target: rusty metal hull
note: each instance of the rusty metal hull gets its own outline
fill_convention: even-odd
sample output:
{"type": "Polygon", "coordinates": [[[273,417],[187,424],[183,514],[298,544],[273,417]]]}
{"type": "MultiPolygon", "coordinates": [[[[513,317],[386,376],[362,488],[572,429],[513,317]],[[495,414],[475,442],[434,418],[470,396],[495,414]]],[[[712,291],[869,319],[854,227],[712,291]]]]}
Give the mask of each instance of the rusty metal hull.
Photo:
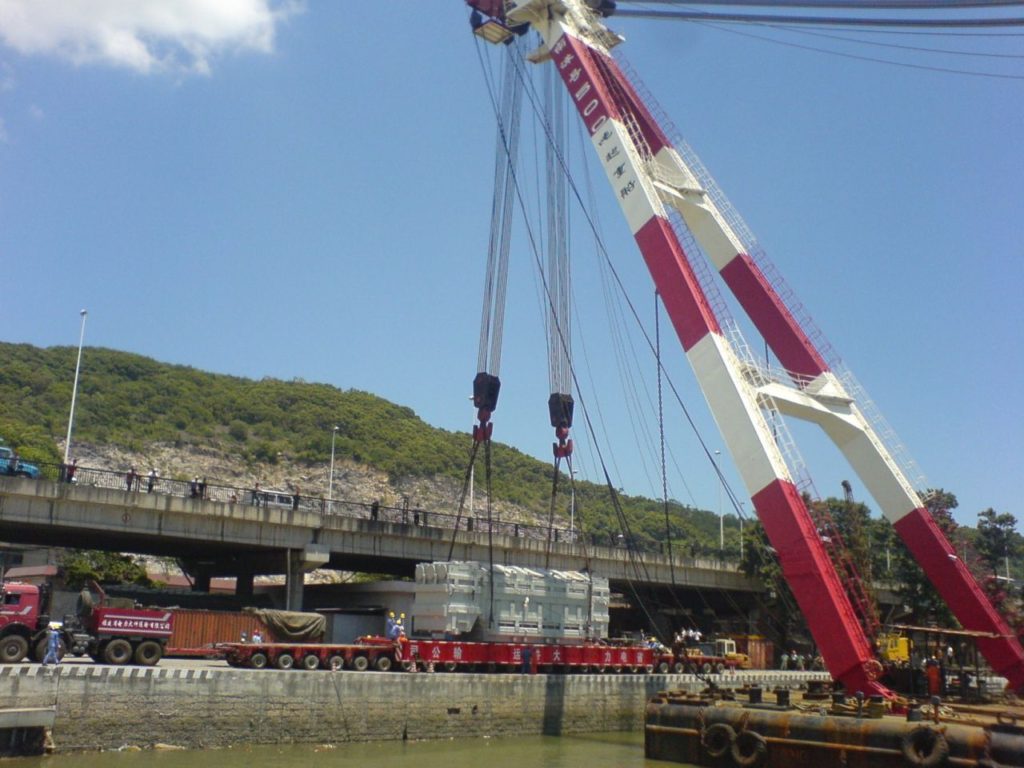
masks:
{"type": "Polygon", "coordinates": [[[842,765],[852,768],[880,768],[911,765],[984,766],[993,764],[1005,768],[1024,768],[1024,729],[1010,722],[986,727],[946,722],[910,721],[898,716],[864,717],[803,712],[794,708],[717,702],[661,693],[651,699],[646,708],[645,753],[647,758],[705,766],[744,766],[750,768],[783,768],[842,765]]]}

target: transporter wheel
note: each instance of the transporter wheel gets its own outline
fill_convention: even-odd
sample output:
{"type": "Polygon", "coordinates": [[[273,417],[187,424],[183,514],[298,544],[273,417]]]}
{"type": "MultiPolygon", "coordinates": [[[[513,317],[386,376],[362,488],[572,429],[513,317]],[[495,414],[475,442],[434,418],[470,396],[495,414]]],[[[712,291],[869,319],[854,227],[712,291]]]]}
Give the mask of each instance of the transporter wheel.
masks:
{"type": "Polygon", "coordinates": [[[949,746],[944,734],[928,725],[919,725],[908,732],[902,737],[901,748],[903,756],[908,765],[929,768],[943,764],[949,756],[949,746]]]}
{"type": "Polygon", "coordinates": [[[486,666],[486,671],[489,673],[496,673],[498,670],[498,665],[494,662],[489,662],[486,666]]]}
{"type": "Polygon", "coordinates": [[[705,662],[701,667],[701,671],[706,675],[712,673],[712,666],[709,662],[705,662]]]}
{"type": "Polygon", "coordinates": [[[293,655],[289,653],[280,653],[275,660],[275,666],[279,669],[284,670],[288,670],[293,668],[295,664],[295,660],[293,655]]]}
{"type": "Polygon", "coordinates": [[[317,670],[320,666],[320,659],[316,654],[310,653],[303,657],[301,664],[303,669],[310,671],[317,670]]]}
{"type": "Polygon", "coordinates": [[[716,666],[714,671],[718,674],[720,674],[724,673],[726,667],[725,667],[724,663],[719,662],[716,666]]]}
{"type": "Polygon", "coordinates": [[[657,669],[659,674],[665,674],[669,673],[670,669],[669,663],[665,661],[661,661],[658,665],[657,669]]]}
{"type": "Polygon", "coordinates": [[[374,666],[378,671],[385,672],[389,671],[392,667],[392,661],[390,657],[385,655],[377,656],[374,666]]]}
{"type": "Polygon", "coordinates": [[[24,637],[17,635],[11,635],[0,640],[0,663],[16,663],[21,661],[28,653],[28,642],[24,637]]]}
{"type": "Polygon", "coordinates": [[[443,667],[444,671],[449,672],[455,672],[457,669],[457,663],[453,661],[448,661],[443,663],[443,667]]]}
{"type": "Polygon", "coordinates": [[[361,672],[366,671],[369,667],[369,659],[364,655],[359,655],[352,658],[351,663],[351,668],[355,671],[361,672]]]}
{"type": "Polygon", "coordinates": [[[154,666],[162,659],[163,651],[159,643],[151,640],[147,640],[142,642],[135,648],[133,656],[135,663],[141,666],[154,666]]]}
{"type": "Polygon", "coordinates": [[[714,723],[706,728],[701,735],[701,744],[708,756],[717,759],[727,754],[731,749],[736,736],[734,729],[726,723],[714,723]]]}
{"type": "Polygon", "coordinates": [[[736,735],[731,746],[730,753],[733,760],[740,768],[758,768],[764,764],[767,758],[768,748],[765,738],[757,732],[746,730],[736,735]]]}
{"type": "Polygon", "coordinates": [[[685,666],[682,662],[678,661],[673,664],[672,669],[675,674],[681,674],[685,672],[685,666]]]}
{"type": "Polygon", "coordinates": [[[132,659],[133,651],[131,644],[127,640],[120,638],[115,638],[107,643],[102,653],[103,660],[108,664],[117,665],[122,665],[127,663],[132,659]]]}
{"type": "Polygon", "coordinates": [[[327,668],[332,671],[341,671],[344,667],[344,657],[340,655],[336,654],[329,657],[327,661],[327,668]]]}
{"type": "Polygon", "coordinates": [[[268,658],[263,652],[255,652],[249,659],[248,666],[255,669],[265,669],[268,663],[268,658]]]}

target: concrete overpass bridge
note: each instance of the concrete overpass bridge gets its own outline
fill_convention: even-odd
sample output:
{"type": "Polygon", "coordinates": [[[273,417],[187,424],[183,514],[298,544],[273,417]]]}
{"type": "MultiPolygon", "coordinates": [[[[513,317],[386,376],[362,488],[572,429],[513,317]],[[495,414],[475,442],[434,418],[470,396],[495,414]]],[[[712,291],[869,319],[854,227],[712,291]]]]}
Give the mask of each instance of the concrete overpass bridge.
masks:
{"type": "Polygon", "coordinates": [[[0,540],[16,543],[129,552],[177,558],[187,564],[199,590],[208,590],[211,576],[236,576],[240,595],[251,594],[255,574],[286,574],[289,608],[302,609],[304,572],[317,568],[411,576],[417,563],[450,559],[488,562],[489,537],[493,542],[494,561],[499,564],[579,570],[587,566],[587,554],[593,572],[610,578],[613,590],[626,593],[673,589],[704,603],[727,595],[729,604],[742,597],[747,604],[763,587],[726,564],[710,560],[676,557],[672,566],[665,555],[632,553],[623,547],[599,546],[572,541],[564,530],[558,540],[548,545],[545,530],[506,522],[486,530],[486,524],[433,512],[310,498],[282,498],[283,494],[222,488],[195,488],[186,483],[161,481],[161,488],[148,493],[146,479],[127,483],[121,474],[79,471],[76,483],[0,477],[0,540]]]}

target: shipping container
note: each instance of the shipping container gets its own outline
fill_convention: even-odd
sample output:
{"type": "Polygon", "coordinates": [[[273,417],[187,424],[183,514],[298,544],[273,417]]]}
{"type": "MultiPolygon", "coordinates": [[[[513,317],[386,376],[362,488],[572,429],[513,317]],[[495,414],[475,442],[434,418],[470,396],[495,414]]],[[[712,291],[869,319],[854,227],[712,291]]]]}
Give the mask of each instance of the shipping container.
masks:
{"type": "Polygon", "coordinates": [[[202,656],[215,654],[213,646],[218,643],[236,643],[240,641],[243,633],[251,639],[255,631],[260,632],[264,640],[270,640],[270,634],[266,626],[261,621],[251,614],[243,612],[230,612],[184,609],[174,609],[173,631],[166,650],[166,656],[202,656]]]}
{"type": "Polygon", "coordinates": [[[733,635],[738,652],[747,654],[750,659],[752,669],[771,669],[774,656],[774,647],[771,641],[762,636],[756,635],[733,635]]]}

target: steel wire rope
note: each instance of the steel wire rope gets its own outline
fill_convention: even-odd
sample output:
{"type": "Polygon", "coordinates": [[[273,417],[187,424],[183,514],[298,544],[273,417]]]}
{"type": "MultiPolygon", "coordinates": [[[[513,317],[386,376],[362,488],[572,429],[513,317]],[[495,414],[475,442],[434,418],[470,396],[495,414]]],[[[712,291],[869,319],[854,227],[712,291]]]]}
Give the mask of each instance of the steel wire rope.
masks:
{"type": "MultiPolygon", "coordinates": [[[[617,490],[611,480],[604,457],[596,438],[596,432],[585,400],[580,389],[574,368],[571,373],[577,391],[587,430],[590,435],[620,527],[627,534],[626,545],[627,557],[630,565],[638,579],[645,577],[646,582],[651,582],[645,564],[635,549],[632,530],[622,508],[617,490]]],[[[602,241],[598,240],[600,250],[629,308],[649,347],[653,346],[649,335],[639,320],[639,316],[623,285],[620,277],[612,264],[602,241]]],[[[706,455],[713,463],[710,450],[703,439],[671,378],[665,371],[666,378],[675,397],[706,455]]],[[[627,576],[627,583],[652,627],[657,626],[637,588],[636,583],[627,576]]],[[[535,262],[539,262],[538,249],[531,228],[526,226],[535,262]]],[[[734,494],[726,482],[723,475],[719,474],[720,480],[734,506],[738,509],[738,503],[734,494]]],[[[512,171],[513,185],[521,206],[523,206],[522,192],[513,167],[512,171]]],[[[568,180],[570,189],[578,202],[582,203],[578,188],[573,182],[570,175],[568,180]]],[[[597,234],[592,217],[584,207],[583,213],[593,232],[597,234]]],[[[519,77],[523,78],[520,59],[511,58],[519,77]]],[[[727,591],[721,590],[728,601],[733,602],[727,591]]],[[[495,107],[493,95],[489,88],[489,94],[493,107],[495,107]]],[[[531,102],[536,110],[536,101],[531,97],[531,102]]],[[[527,87],[527,96],[532,95],[527,87]]],[[[564,165],[564,158],[560,158],[560,162],[564,165]]],[[[698,594],[704,599],[699,589],[698,594]]],[[[565,343],[564,337],[560,340],[565,343]]]]}
{"type": "MultiPolygon", "coordinates": [[[[598,446],[597,451],[605,479],[611,495],[613,505],[620,527],[627,534],[627,545],[626,549],[629,563],[639,578],[642,570],[646,575],[646,564],[638,557],[633,544],[634,538],[631,528],[625,516],[602,455],[598,446]]],[[[570,371],[581,402],[581,407],[587,427],[593,439],[594,431],[585,402],[579,389],[575,371],[570,371]]],[[[627,580],[641,608],[648,617],[651,627],[655,624],[632,580],[627,580]]],[[[532,232],[528,226],[527,231],[535,261],[540,268],[539,252],[532,232]]],[[[521,61],[514,59],[520,78],[526,81],[521,72],[521,61]]],[[[515,181],[515,188],[522,206],[522,197],[520,185],[515,181]]],[[[553,299],[545,278],[545,287],[549,302],[553,299]]],[[[559,328],[559,339],[561,344],[566,345],[566,339],[559,328]]],[[[531,97],[531,102],[536,111],[536,101],[531,97]]],[[[530,97],[531,93],[528,87],[524,89],[530,97]]],[[[564,168],[564,158],[559,158],[564,168]]],[[[575,191],[575,185],[570,185],[575,191]]]]}
{"type": "Polygon", "coordinates": [[[665,441],[663,401],[660,333],[658,294],[655,290],[654,300],[655,337],[656,343],[657,377],[658,411],[658,420],[661,455],[662,489],[662,497],[666,528],[666,538],[670,571],[670,578],[673,588],[676,586],[675,577],[674,560],[672,550],[672,539],[669,515],[668,498],[667,473],[665,459],[665,441]]]}
{"type": "Polygon", "coordinates": [[[993,7],[1024,6],[1023,0],[821,0],[618,0],[619,4],[703,6],[728,6],[798,8],[822,8],[852,10],[953,10],[984,9],[993,7]]]}
{"type": "Polygon", "coordinates": [[[986,58],[1009,59],[1024,59],[1024,54],[1013,54],[991,53],[972,51],[957,51],[946,49],[929,48],[918,46],[910,46],[902,44],[888,43],[832,34],[805,28],[790,27],[786,25],[764,25],[765,27],[808,36],[820,37],[864,45],[902,50],[958,56],[972,56],[986,58]]]}
{"type": "Polygon", "coordinates": [[[1024,26],[1024,18],[921,19],[874,18],[831,16],[808,16],[761,14],[741,14],[695,11],[623,10],[616,11],[616,16],[622,18],[641,18],[659,20],[699,21],[762,25],[782,23],[786,24],[819,25],[850,27],[936,28],[992,28],[1024,26]]]}
{"type": "MultiPolygon", "coordinates": [[[[948,74],[1006,80],[1023,80],[1024,75],[1018,75],[960,69],[955,68],[905,62],[844,52],[786,41],[742,31],[718,24],[712,21],[730,22],[726,19],[716,20],[701,18],[664,17],[674,20],[686,21],[720,31],[781,46],[855,60],[898,67],[948,74]]],[[[758,22],[751,21],[741,22],[749,25],[769,29],[794,23],[793,20],[780,19],[775,21],[769,20],[758,22]]],[[[1024,18],[1020,22],[1024,26],[1024,18]]]]}
{"type": "MultiPolygon", "coordinates": [[[[774,44],[838,57],[911,69],[966,76],[1010,80],[1024,80],[1024,75],[1015,75],[967,70],[897,61],[843,52],[774,39],[773,38],[741,31],[706,22],[699,22],[704,26],[723,32],[774,44]]],[[[771,25],[763,25],[770,28],[771,25]]]]}
{"type": "MultiPolygon", "coordinates": [[[[527,220],[525,224],[526,233],[530,244],[530,249],[542,280],[544,291],[550,309],[553,301],[551,291],[546,279],[542,266],[541,252],[532,228],[527,220]]],[[[524,76],[521,66],[521,52],[517,46],[508,46],[520,55],[520,56],[509,55],[509,59],[517,73],[517,77],[524,90],[530,94],[535,95],[530,87],[530,79],[524,76]]],[[[509,169],[513,188],[521,209],[525,211],[526,207],[522,189],[514,165],[510,165],[509,169]]],[[[497,110],[492,88],[488,88],[489,96],[493,109],[497,110]]],[[[559,339],[561,344],[567,344],[564,336],[559,328],[559,339]]],[[[535,111],[536,111],[536,100],[530,99],[535,111]]],[[[479,57],[479,43],[477,49],[479,57]]]]}
{"type": "MultiPolygon", "coordinates": [[[[511,229],[511,209],[510,179],[514,181],[513,149],[518,150],[519,80],[513,74],[514,66],[505,65],[506,77],[500,107],[494,93],[493,73],[487,69],[477,40],[476,52],[497,124],[495,171],[495,193],[492,202],[492,227],[489,241],[487,275],[485,282],[485,296],[480,345],[478,351],[478,370],[488,370],[486,356],[486,337],[489,332],[492,337],[490,360],[491,371],[495,373],[500,366],[501,338],[507,282],[507,255],[511,229]],[[497,226],[495,220],[499,207],[497,200],[502,199],[500,233],[496,235],[497,226]],[[493,328],[489,304],[496,300],[500,305],[499,311],[494,313],[493,328]],[[495,254],[496,249],[504,250],[504,257],[495,254]],[[510,131],[506,132],[505,125],[510,125],[510,131]],[[504,271],[505,276],[495,275],[504,271]],[[514,132],[515,137],[508,136],[514,132]]],[[[474,440],[465,474],[447,557],[451,561],[480,443],[474,440]]],[[[485,453],[485,478],[489,544],[489,557],[493,570],[493,540],[491,536],[493,525],[491,483],[490,438],[486,437],[485,453]]],[[[506,61],[513,61],[514,57],[510,54],[506,61]]],[[[518,50],[517,46],[509,46],[510,50],[518,50]]]]}
{"type": "MultiPolygon", "coordinates": [[[[671,378],[666,373],[671,388],[693,431],[697,436],[701,446],[707,457],[716,468],[720,482],[726,489],[727,495],[734,509],[739,514],[739,505],[736,497],[731,487],[715,463],[710,449],[700,436],[695,424],[671,378]]],[[[598,240],[599,248],[604,257],[605,262],[633,315],[636,326],[640,328],[649,347],[651,347],[651,340],[640,321],[639,314],[629,297],[624,284],[611,263],[610,257],[602,241],[598,240]]],[[[598,455],[605,473],[606,481],[610,490],[616,511],[624,528],[629,529],[628,523],[625,519],[621,507],[617,502],[617,496],[608,476],[601,454],[598,448],[598,455]]],[[[583,207],[578,187],[573,183],[571,177],[566,168],[569,180],[570,187],[578,201],[583,207]]],[[[722,594],[730,605],[739,608],[727,590],[721,590],[722,594]]],[[[593,218],[584,206],[584,214],[596,235],[597,233],[593,218]]],[[[711,608],[710,604],[698,589],[697,593],[706,606],[711,608]]],[[[643,600],[635,590],[635,586],[630,583],[638,600],[643,605],[643,600]]],[[[589,413],[585,408],[585,416],[590,423],[589,413]]],[[[628,532],[632,540],[632,530],[628,532]]],[[[754,551],[763,554],[759,549],[754,551]]],[[[677,601],[679,597],[673,594],[677,601]]]]}

